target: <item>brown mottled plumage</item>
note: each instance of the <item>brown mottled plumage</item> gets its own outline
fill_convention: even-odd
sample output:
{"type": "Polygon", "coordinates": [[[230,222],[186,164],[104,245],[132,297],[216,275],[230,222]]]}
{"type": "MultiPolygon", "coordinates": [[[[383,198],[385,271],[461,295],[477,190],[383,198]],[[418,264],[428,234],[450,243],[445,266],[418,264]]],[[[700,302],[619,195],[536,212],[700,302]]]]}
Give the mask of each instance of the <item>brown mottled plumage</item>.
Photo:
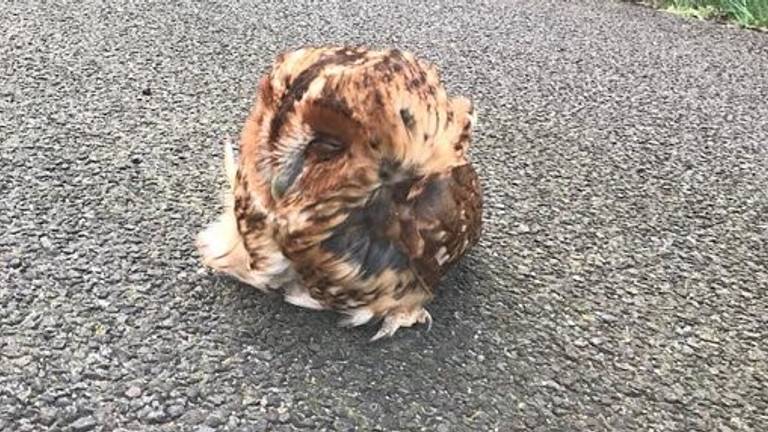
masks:
{"type": "Polygon", "coordinates": [[[424,305],[433,298],[443,273],[479,240],[482,204],[479,181],[467,158],[473,115],[471,103],[465,98],[448,98],[435,67],[400,50],[372,50],[356,47],[309,47],[281,54],[260,83],[257,97],[241,135],[239,163],[228,146],[225,165],[232,190],[223,215],[198,236],[197,246],[207,266],[230,274],[260,289],[284,289],[286,301],[305,307],[337,310],[349,316],[341,324],[356,326],[380,317],[385,321],[373,339],[393,335],[398,328],[432,321],[424,305]]]}

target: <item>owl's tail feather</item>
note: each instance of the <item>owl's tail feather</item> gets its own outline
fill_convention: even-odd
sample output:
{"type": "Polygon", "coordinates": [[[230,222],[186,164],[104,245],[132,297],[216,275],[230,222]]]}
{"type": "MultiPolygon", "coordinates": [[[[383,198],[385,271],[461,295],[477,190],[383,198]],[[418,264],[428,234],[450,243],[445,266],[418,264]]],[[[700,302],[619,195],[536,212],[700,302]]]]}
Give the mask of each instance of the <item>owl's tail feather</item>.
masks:
{"type": "Polygon", "coordinates": [[[202,263],[206,266],[215,270],[230,274],[246,282],[256,281],[250,276],[249,261],[249,256],[244,246],[243,241],[238,230],[237,220],[234,211],[234,196],[236,185],[237,163],[234,153],[231,139],[228,135],[223,141],[224,149],[224,159],[223,164],[229,187],[222,192],[224,210],[215,221],[207,225],[203,231],[199,232],[196,238],[196,246],[202,258],[202,263]]]}
{"type": "Polygon", "coordinates": [[[250,239],[257,242],[253,247],[258,248],[259,256],[258,267],[253,267],[251,256],[245,245],[244,239],[239,230],[237,217],[234,210],[234,206],[238,167],[230,138],[225,138],[224,143],[224,169],[230,186],[224,193],[224,209],[218,218],[197,235],[196,246],[206,267],[231,275],[250,285],[263,290],[269,289],[274,284],[282,283],[292,277],[288,262],[280,252],[276,244],[267,236],[250,239]]]}
{"type": "Polygon", "coordinates": [[[231,189],[234,190],[235,186],[235,182],[237,170],[237,161],[236,161],[231,139],[228,135],[224,142],[224,167],[227,179],[229,183],[231,189]]]}

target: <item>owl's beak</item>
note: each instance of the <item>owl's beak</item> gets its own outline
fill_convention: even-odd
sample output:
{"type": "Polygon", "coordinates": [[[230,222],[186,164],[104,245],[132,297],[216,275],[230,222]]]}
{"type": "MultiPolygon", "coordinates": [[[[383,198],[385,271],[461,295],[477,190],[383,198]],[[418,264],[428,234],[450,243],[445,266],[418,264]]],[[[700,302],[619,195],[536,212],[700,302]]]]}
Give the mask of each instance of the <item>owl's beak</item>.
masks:
{"type": "Polygon", "coordinates": [[[294,183],[303,170],[304,160],[303,152],[290,157],[290,159],[285,163],[282,166],[272,179],[271,184],[271,194],[273,199],[277,200],[281,199],[294,183]]]}

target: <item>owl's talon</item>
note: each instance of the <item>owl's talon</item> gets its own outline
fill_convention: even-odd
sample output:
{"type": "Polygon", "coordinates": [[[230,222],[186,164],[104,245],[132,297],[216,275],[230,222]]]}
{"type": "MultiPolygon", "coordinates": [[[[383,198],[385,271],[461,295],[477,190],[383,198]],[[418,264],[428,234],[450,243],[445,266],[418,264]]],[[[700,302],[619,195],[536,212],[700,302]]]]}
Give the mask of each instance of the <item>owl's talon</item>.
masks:
{"type": "Polygon", "coordinates": [[[422,324],[426,323],[428,327],[427,331],[431,330],[432,318],[427,309],[422,308],[409,312],[396,312],[385,317],[382,325],[378,332],[370,339],[370,343],[380,339],[393,336],[400,327],[410,327],[417,323],[422,324]]]}
{"type": "Polygon", "coordinates": [[[386,337],[392,337],[399,327],[399,326],[394,324],[390,321],[385,320],[378,332],[370,339],[370,342],[374,342],[380,339],[386,337]]]}
{"type": "Polygon", "coordinates": [[[427,325],[427,332],[429,332],[430,331],[432,326],[433,320],[429,312],[424,309],[422,309],[423,313],[423,321],[420,320],[419,323],[426,323],[427,325]]]}

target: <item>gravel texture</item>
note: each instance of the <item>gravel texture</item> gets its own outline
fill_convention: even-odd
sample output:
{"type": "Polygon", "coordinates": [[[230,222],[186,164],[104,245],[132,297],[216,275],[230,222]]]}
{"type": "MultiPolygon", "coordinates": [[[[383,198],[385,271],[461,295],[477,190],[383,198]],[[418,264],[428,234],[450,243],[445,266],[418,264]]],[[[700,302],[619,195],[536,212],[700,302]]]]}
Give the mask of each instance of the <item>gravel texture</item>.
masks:
{"type": "Polygon", "coordinates": [[[764,34],[684,19],[622,2],[521,1],[348,3],[331,1],[282,4],[226,2],[1,2],[0,7],[0,259],[0,431],[269,431],[372,430],[503,431],[523,430],[768,431],[768,119],[768,37],[764,34]],[[451,89],[475,99],[480,116],[473,156],[483,176],[487,202],[483,242],[445,282],[442,296],[430,307],[435,323],[431,331],[406,329],[384,343],[366,343],[376,328],[338,329],[335,315],[301,310],[228,279],[202,271],[192,245],[194,234],[218,213],[222,136],[239,132],[259,76],[278,51],[310,42],[358,42],[405,47],[439,63],[451,89]]]}

